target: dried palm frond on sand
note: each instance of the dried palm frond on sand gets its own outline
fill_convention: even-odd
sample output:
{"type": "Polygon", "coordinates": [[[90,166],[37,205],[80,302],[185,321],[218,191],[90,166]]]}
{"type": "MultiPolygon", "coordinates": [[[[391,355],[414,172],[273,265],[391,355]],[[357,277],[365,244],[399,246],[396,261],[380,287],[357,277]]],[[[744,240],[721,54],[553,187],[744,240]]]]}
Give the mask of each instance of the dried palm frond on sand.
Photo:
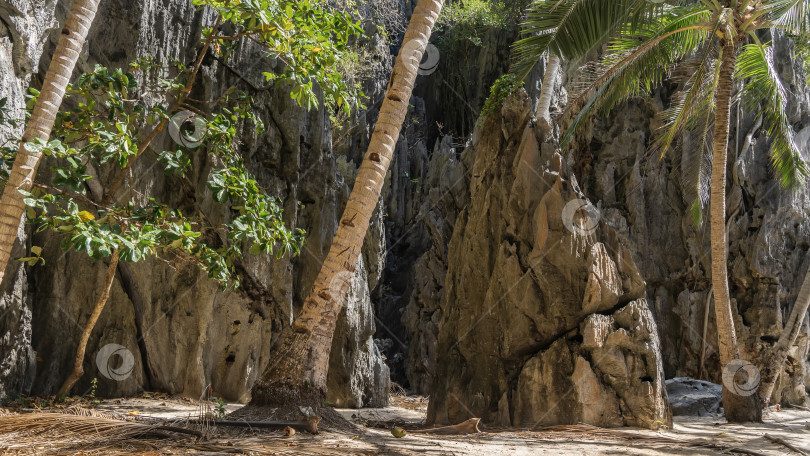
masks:
{"type": "Polygon", "coordinates": [[[158,423],[119,419],[103,416],[88,416],[96,413],[84,410],[74,410],[70,413],[37,413],[0,415],[0,454],[27,455],[31,454],[42,455],[120,455],[185,454],[213,453],[218,454],[243,454],[293,456],[315,456],[360,455],[371,454],[362,451],[328,447],[314,443],[295,443],[283,438],[263,437],[260,442],[254,441],[239,442],[223,441],[200,442],[195,438],[199,433],[193,430],[158,423]]]}

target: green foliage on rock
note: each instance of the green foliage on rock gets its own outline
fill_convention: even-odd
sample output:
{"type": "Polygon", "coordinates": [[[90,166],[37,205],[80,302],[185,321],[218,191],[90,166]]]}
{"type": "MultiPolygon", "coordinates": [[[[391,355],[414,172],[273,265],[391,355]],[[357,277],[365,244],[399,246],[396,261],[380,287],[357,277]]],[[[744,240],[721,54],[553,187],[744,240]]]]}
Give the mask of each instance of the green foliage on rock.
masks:
{"type": "Polygon", "coordinates": [[[517,27],[524,10],[529,4],[529,0],[507,1],[467,0],[445,4],[436,24],[436,31],[442,34],[441,44],[448,46],[459,42],[468,41],[477,46],[481,46],[483,33],[488,29],[517,27]]]}
{"type": "MultiPolygon", "coordinates": [[[[192,0],[193,4],[200,7],[207,6],[215,9],[224,22],[236,26],[236,33],[221,40],[220,46],[226,54],[230,47],[228,41],[236,43],[243,38],[257,43],[266,48],[269,57],[284,64],[280,72],[263,72],[264,76],[271,81],[291,83],[290,95],[300,106],[311,109],[319,105],[315,87],[320,87],[326,100],[349,111],[359,102],[360,94],[358,87],[346,83],[337,68],[338,63],[344,55],[351,54],[349,43],[364,33],[360,25],[349,12],[331,9],[322,2],[313,0],[192,0]]],[[[219,30],[207,29],[203,36],[218,36],[219,30]]]]}
{"type": "Polygon", "coordinates": [[[502,76],[497,80],[490,89],[490,95],[483,107],[479,119],[483,120],[490,114],[499,110],[507,98],[520,88],[522,87],[522,81],[513,74],[509,73],[502,76]]]}

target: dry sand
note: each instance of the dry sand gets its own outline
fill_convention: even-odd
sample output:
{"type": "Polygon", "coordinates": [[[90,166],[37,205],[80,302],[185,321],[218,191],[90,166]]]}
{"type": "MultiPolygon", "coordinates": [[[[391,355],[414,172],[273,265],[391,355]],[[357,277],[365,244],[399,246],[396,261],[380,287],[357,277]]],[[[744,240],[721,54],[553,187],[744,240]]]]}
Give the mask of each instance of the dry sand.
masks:
{"type": "MultiPolygon", "coordinates": [[[[357,425],[357,431],[352,433],[325,432],[314,437],[301,431],[284,443],[292,448],[332,448],[359,454],[405,455],[504,456],[555,455],[695,455],[746,454],[728,449],[735,448],[762,455],[796,455],[801,454],[764,438],[765,433],[781,439],[810,454],[810,412],[792,409],[768,413],[761,424],[729,425],[721,418],[676,418],[673,430],[659,431],[627,429],[605,431],[593,428],[531,432],[519,429],[499,430],[481,426],[483,433],[467,436],[429,436],[412,432],[403,438],[394,438],[389,429],[394,421],[407,428],[420,425],[425,417],[428,401],[417,397],[393,397],[391,407],[376,409],[338,410],[343,416],[357,425]],[[727,449],[697,447],[689,443],[709,442],[727,449]]],[[[197,400],[148,394],[143,397],[105,400],[94,407],[100,412],[121,415],[171,419],[198,418],[201,409],[197,400]]],[[[219,427],[210,442],[220,445],[232,445],[234,450],[248,444],[261,446],[280,439],[281,431],[258,431],[219,427]]],[[[17,441],[5,448],[37,448],[34,435],[30,443],[17,441]]],[[[179,453],[167,447],[164,451],[149,454],[220,454],[190,450],[179,453]]],[[[228,403],[226,411],[234,411],[242,406],[228,403]]],[[[23,451],[13,454],[37,454],[23,451]]],[[[3,447],[0,437],[0,454],[3,447]]]]}
{"type": "MultiPolygon", "coordinates": [[[[721,418],[698,418],[676,417],[673,430],[655,431],[636,429],[621,429],[625,434],[616,433],[615,437],[579,432],[530,432],[517,429],[507,430],[494,430],[481,426],[483,433],[470,436],[429,436],[410,433],[404,438],[395,438],[388,429],[378,427],[390,422],[415,425],[424,421],[428,401],[417,397],[395,397],[388,408],[354,410],[346,409],[338,410],[342,415],[359,426],[357,434],[351,435],[328,433],[313,437],[299,432],[294,438],[305,447],[306,443],[315,441],[331,446],[355,448],[363,452],[390,455],[457,455],[486,456],[574,455],[713,455],[722,454],[720,450],[691,447],[688,442],[709,442],[731,448],[735,447],[767,455],[800,454],[766,439],[765,434],[779,438],[805,451],[810,455],[810,412],[793,409],[767,413],[763,424],[729,425],[721,418]],[[638,435],[663,439],[659,442],[633,439],[638,435]],[[674,443],[668,440],[673,439],[683,443],[674,443]]],[[[97,409],[121,413],[135,413],[163,418],[196,416],[199,409],[196,401],[189,399],[176,399],[131,398],[104,401],[97,409]]],[[[243,434],[242,438],[262,440],[261,434],[248,436],[243,434]]],[[[241,407],[236,404],[227,404],[228,412],[241,407]]]]}

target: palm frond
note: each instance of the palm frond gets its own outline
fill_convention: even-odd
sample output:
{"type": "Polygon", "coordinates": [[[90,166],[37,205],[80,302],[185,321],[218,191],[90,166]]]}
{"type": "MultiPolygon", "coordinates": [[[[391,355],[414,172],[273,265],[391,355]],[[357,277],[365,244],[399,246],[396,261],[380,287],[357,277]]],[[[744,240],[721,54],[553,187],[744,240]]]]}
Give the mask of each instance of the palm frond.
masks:
{"type": "MultiPolygon", "coordinates": [[[[697,120],[704,120],[713,109],[714,91],[716,84],[719,54],[718,48],[710,41],[705,44],[700,52],[691,58],[686,58],[678,68],[679,77],[674,78],[674,81],[683,80],[683,89],[674,95],[672,106],[661,113],[662,125],[661,132],[652,148],[662,156],[667,153],[676,137],[686,129],[694,127],[697,120]]],[[[715,32],[719,23],[715,24],[715,32]]]]}
{"type": "Polygon", "coordinates": [[[783,185],[788,188],[795,188],[801,185],[808,174],[808,167],[794,139],[793,130],[786,113],[787,93],[773,64],[773,50],[769,44],[748,44],[743,47],[737,60],[735,78],[746,79],[741,95],[742,104],[750,111],[761,112],[765,131],[771,142],[770,154],[772,163],[783,185]]]}
{"type": "Polygon", "coordinates": [[[607,41],[620,30],[635,27],[654,17],[656,12],[668,6],[664,4],[658,4],[644,0],[536,0],[529,8],[526,22],[522,25],[524,37],[514,44],[515,63],[511,71],[521,78],[526,76],[547,50],[567,60],[574,60],[587,54],[590,50],[607,41]]]}
{"type": "Polygon", "coordinates": [[[683,146],[681,157],[681,183],[684,202],[690,205],[690,215],[695,226],[701,226],[703,211],[709,201],[710,191],[711,170],[713,151],[709,142],[709,133],[713,124],[712,118],[713,111],[707,110],[702,129],[695,143],[683,146]]]}
{"type": "Polygon", "coordinates": [[[681,161],[681,183],[685,203],[690,204],[690,215],[695,226],[700,226],[702,222],[703,210],[709,202],[713,151],[709,136],[713,129],[716,90],[718,83],[720,65],[715,64],[710,75],[710,80],[705,85],[699,100],[693,112],[693,117],[685,122],[686,134],[698,133],[696,142],[682,148],[681,161]]]}
{"type": "Polygon", "coordinates": [[[659,86],[670,77],[673,71],[682,59],[694,53],[707,43],[712,36],[710,22],[713,13],[695,6],[688,8],[679,8],[657,18],[656,24],[646,26],[633,34],[626,34],[610,43],[607,55],[590,70],[590,80],[586,80],[585,87],[571,106],[582,107],[569,126],[561,141],[561,147],[565,146],[580,127],[582,121],[598,110],[608,111],[619,102],[648,92],[653,88],[659,86]]]}
{"type": "Polygon", "coordinates": [[[772,28],[776,27],[785,29],[790,33],[798,35],[810,32],[810,3],[806,0],[772,0],[763,2],[757,8],[766,20],[760,21],[760,25],[756,28],[772,28]]]}
{"type": "Polygon", "coordinates": [[[700,54],[684,62],[677,71],[685,76],[684,88],[674,96],[672,106],[662,113],[662,131],[652,149],[662,156],[667,152],[677,137],[683,134],[681,161],[681,185],[684,201],[690,208],[690,215],[695,226],[701,226],[704,207],[708,204],[709,194],[712,148],[708,140],[713,124],[715,97],[720,67],[717,63],[720,57],[718,48],[711,42],[706,45],[700,54]],[[690,143],[686,143],[687,139],[693,139],[690,143]]]}
{"type": "Polygon", "coordinates": [[[174,426],[169,426],[161,421],[148,422],[110,418],[86,411],[76,410],[73,414],[51,413],[33,413],[0,415],[0,454],[70,455],[74,454],[95,455],[168,454],[245,454],[287,456],[325,456],[370,455],[373,451],[356,448],[338,448],[333,445],[317,442],[296,445],[278,435],[263,435],[258,438],[242,437],[236,440],[229,439],[225,441],[216,439],[207,442],[189,438],[189,430],[174,426]]]}

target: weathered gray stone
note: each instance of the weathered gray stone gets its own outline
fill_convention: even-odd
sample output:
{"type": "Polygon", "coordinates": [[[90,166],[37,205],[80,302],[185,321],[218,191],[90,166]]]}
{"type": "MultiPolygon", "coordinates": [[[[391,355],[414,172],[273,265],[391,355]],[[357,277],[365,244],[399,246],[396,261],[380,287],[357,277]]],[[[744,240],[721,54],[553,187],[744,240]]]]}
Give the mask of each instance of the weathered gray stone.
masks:
{"type": "Polygon", "coordinates": [[[722,386],[710,382],[683,377],[677,377],[666,381],[666,387],[672,410],[673,415],[678,416],[719,416],[722,412],[721,405],[722,399],[722,386]]]}
{"type": "Polygon", "coordinates": [[[338,407],[382,407],[387,405],[390,379],[389,369],[382,361],[379,351],[373,341],[375,329],[373,310],[369,296],[369,286],[364,263],[361,258],[357,273],[352,281],[348,300],[341,313],[330,353],[330,368],[327,381],[329,393],[329,401],[338,407]]]}

